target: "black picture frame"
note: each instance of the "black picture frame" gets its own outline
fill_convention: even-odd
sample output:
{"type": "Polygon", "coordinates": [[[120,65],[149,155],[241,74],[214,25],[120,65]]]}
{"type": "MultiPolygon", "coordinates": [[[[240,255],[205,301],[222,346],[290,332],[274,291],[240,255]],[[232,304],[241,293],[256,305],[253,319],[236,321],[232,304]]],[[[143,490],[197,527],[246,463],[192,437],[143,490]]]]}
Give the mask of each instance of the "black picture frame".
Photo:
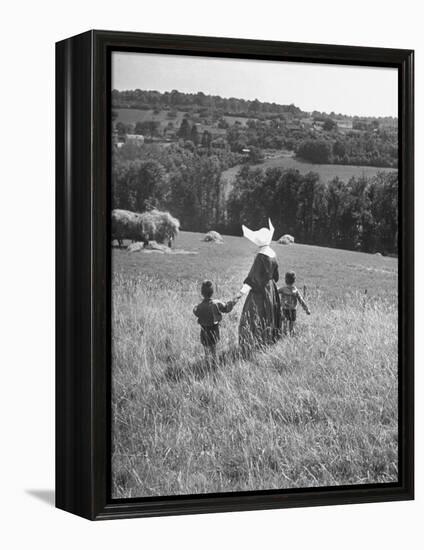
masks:
{"type": "Polygon", "coordinates": [[[414,176],[413,51],[409,50],[262,41],[254,40],[99,31],[93,30],[56,43],[56,507],[92,520],[197,513],[220,512],[414,499],[414,408],[413,353],[414,315],[414,257],[413,180],[414,176]],[[110,122],[109,118],[110,56],[113,50],[242,58],[249,59],[389,67],[398,68],[399,83],[399,330],[399,483],[270,491],[114,500],[110,498],[110,281],[109,196],[110,122]]]}

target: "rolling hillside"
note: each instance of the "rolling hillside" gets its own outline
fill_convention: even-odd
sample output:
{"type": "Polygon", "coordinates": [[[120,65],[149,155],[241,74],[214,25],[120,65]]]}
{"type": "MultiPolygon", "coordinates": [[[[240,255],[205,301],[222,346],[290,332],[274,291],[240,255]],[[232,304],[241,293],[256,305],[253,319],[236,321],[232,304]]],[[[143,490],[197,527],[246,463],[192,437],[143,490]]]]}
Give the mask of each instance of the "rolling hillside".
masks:
{"type": "Polygon", "coordinates": [[[113,429],[112,442],[113,498],[393,482],[397,480],[397,260],[375,255],[301,245],[286,246],[276,245],[281,275],[288,269],[296,270],[300,289],[306,288],[306,298],[312,313],[309,318],[300,310],[297,337],[283,339],[273,346],[245,358],[238,353],[237,334],[242,303],[223,319],[219,366],[213,372],[204,363],[198,327],[191,308],[200,301],[199,284],[205,278],[213,279],[217,287],[216,296],[227,301],[238,291],[253,259],[255,247],[241,237],[225,237],[222,245],[202,243],[200,234],[183,232],[177,239],[176,248],[198,253],[194,255],[131,253],[124,250],[113,249],[112,311],[112,409],[113,429]]]}

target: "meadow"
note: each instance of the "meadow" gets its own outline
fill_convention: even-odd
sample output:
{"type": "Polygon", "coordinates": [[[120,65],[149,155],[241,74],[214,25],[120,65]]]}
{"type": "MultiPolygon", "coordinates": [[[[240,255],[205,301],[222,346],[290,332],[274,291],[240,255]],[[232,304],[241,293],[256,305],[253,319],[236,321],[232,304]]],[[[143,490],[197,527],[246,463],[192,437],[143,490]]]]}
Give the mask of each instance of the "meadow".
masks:
{"type": "MultiPolygon", "coordinates": [[[[296,158],[291,154],[283,154],[280,156],[264,160],[264,162],[252,166],[252,168],[260,168],[264,170],[270,168],[293,169],[298,170],[302,175],[312,171],[319,174],[322,181],[327,182],[337,177],[346,183],[353,177],[372,177],[376,175],[380,172],[391,172],[395,170],[390,168],[366,166],[328,164],[320,164],[312,163],[296,158]]],[[[222,177],[226,180],[228,185],[232,185],[241,166],[237,165],[223,172],[222,177]]]]}
{"type": "Polygon", "coordinates": [[[113,109],[117,115],[116,122],[121,122],[125,124],[135,124],[138,122],[143,122],[147,120],[153,120],[159,122],[161,129],[163,129],[170,121],[174,123],[175,126],[179,127],[183,119],[185,113],[182,111],[175,111],[177,117],[173,118],[168,118],[168,111],[164,110],[160,110],[156,114],[153,109],[137,109],[115,108],[113,109]]]}
{"type": "MultiPolygon", "coordinates": [[[[175,118],[168,118],[168,111],[160,109],[156,114],[153,109],[139,109],[113,108],[117,115],[116,122],[121,122],[125,124],[141,122],[148,120],[155,120],[159,122],[163,128],[171,120],[176,126],[180,125],[185,114],[185,111],[175,110],[176,116],[175,118]]],[[[246,126],[248,120],[258,120],[255,118],[239,117],[230,115],[226,115],[222,117],[231,125],[237,122],[243,126],[246,126]]]]}
{"type": "MultiPolygon", "coordinates": [[[[152,120],[158,123],[159,130],[163,132],[170,121],[172,123],[177,130],[179,128],[186,113],[185,111],[175,110],[175,117],[170,118],[168,115],[169,111],[165,110],[160,110],[156,112],[152,109],[148,109],[144,110],[140,109],[133,109],[115,108],[114,111],[117,115],[116,122],[121,122],[125,124],[135,124],[138,122],[150,121],[152,120]]],[[[206,130],[212,132],[216,135],[225,135],[226,131],[225,129],[220,129],[210,125],[204,124],[199,125],[199,131],[202,132],[206,130]]],[[[225,118],[237,120],[239,117],[227,117],[225,118]]],[[[247,119],[241,119],[244,120],[244,126],[247,119]]]]}
{"type": "Polygon", "coordinates": [[[285,337],[275,345],[245,358],[238,354],[237,331],[242,303],[223,319],[219,367],[211,370],[204,362],[198,327],[191,309],[200,301],[199,284],[204,278],[211,278],[217,285],[216,296],[227,301],[238,291],[253,259],[254,247],[246,239],[225,236],[222,245],[201,242],[201,234],[182,232],[174,246],[196,255],[132,253],[113,248],[112,387],[113,452],[112,456],[113,494],[114,498],[395,482],[398,470],[397,381],[397,259],[380,256],[297,244],[290,246],[275,245],[282,277],[289,268],[297,272],[299,290],[304,290],[312,315],[308,317],[300,310],[297,335],[292,338],[285,337]]]}

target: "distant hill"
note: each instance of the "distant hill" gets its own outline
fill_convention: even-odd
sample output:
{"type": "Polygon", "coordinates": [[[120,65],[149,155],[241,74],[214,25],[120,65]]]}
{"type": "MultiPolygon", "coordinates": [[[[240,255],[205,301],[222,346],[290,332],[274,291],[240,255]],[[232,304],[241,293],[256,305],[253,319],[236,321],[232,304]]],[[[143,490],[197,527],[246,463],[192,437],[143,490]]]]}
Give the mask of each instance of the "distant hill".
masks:
{"type": "Polygon", "coordinates": [[[366,117],[350,116],[340,113],[328,113],[317,111],[310,113],[305,111],[293,104],[288,105],[261,101],[257,99],[249,100],[234,97],[226,98],[216,95],[207,95],[202,92],[192,93],[184,93],[177,90],[162,92],[151,90],[127,90],[121,91],[114,89],[112,93],[112,108],[139,109],[145,110],[156,109],[173,109],[187,111],[197,110],[201,114],[209,114],[217,112],[221,115],[244,117],[272,118],[273,116],[286,115],[290,118],[299,118],[311,116],[316,120],[329,118],[351,120],[377,120],[389,127],[397,128],[397,117],[366,117]]]}

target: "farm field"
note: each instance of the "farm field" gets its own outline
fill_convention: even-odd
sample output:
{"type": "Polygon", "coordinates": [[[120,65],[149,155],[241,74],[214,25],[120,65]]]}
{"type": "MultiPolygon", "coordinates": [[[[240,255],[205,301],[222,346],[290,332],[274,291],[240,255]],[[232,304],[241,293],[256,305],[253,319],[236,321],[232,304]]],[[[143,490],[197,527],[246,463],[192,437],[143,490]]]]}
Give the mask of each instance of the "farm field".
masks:
{"type": "Polygon", "coordinates": [[[180,125],[185,113],[182,111],[176,111],[177,116],[174,118],[168,118],[167,113],[169,112],[161,109],[158,114],[155,114],[153,110],[132,109],[118,108],[113,108],[113,111],[117,113],[116,122],[121,122],[125,124],[135,123],[150,120],[159,121],[162,128],[166,126],[170,121],[174,123],[174,125],[178,127],[180,125]]]}
{"type": "Polygon", "coordinates": [[[242,126],[247,126],[247,121],[252,120],[257,121],[258,119],[254,117],[243,117],[232,115],[224,115],[223,118],[231,125],[232,125],[236,122],[237,122],[242,126]]]}
{"type": "MultiPolygon", "coordinates": [[[[185,111],[176,111],[176,118],[169,118],[166,114],[170,111],[162,110],[155,114],[153,110],[129,109],[115,108],[114,110],[117,114],[116,122],[121,122],[125,124],[135,124],[147,120],[151,120],[158,121],[161,131],[165,128],[169,122],[173,122],[175,129],[180,126],[185,114],[185,111]]],[[[213,132],[216,135],[225,135],[226,131],[225,129],[221,129],[208,125],[202,124],[198,127],[202,132],[205,130],[213,132]]]]}
{"type": "MultiPolygon", "coordinates": [[[[252,165],[253,168],[260,168],[264,170],[268,168],[297,169],[301,174],[305,174],[311,171],[318,173],[322,181],[326,182],[336,177],[347,183],[351,177],[362,177],[360,176],[370,177],[374,176],[379,172],[390,172],[395,170],[391,168],[364,166],[345,165],[329,164],[315,164],[300,160],[290,155],[281,155],[281,156],[265,160],[264,162],[256,165],[252,165]]],[[[222,176],[227,182],[229,186],[233,183],[237,174],[241,167],[241,164],[228,169],[222,173],[222,176]]]]}
{"type": "Polygon", "coordinates": [[[213,372],[204,364],[198,326],[191,308],[200,301],[199,282],[208,277],[218,286],[216,296],[227,301],[238,291],[253,260],[255,247],[244,238],[224,236],[223,245],[201,242],[201,234],[182,232],[175,242],[175,248],[197,253],[192,255],[132,253],[114,248],[112,254],[112,334],[113,498],[390,482],[397,480],[397,259],[374,255],[303,245],[284,246],[275,244],[282,279],[286,270],[296,270],[299,290],[306,288],[306,296],[312,315],[308,318],[300,309],[297,337],[283,339],[274,346],[243,359],[237,352],[237,327],[243,303],[239,303],[222,321],[221,359],[217,369],[213,372]]]}

